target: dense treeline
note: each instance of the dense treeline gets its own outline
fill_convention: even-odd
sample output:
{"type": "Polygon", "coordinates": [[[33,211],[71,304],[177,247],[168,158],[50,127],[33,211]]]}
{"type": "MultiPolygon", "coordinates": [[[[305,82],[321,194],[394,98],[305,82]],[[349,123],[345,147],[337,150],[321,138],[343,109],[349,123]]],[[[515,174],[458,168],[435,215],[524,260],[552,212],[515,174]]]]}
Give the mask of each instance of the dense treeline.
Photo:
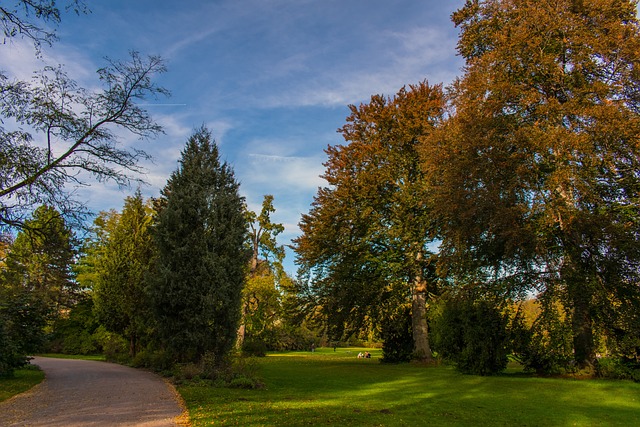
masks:
{"type": "Polygon", "coordinates": [[[260,216],[247,209],[230,166],[220,161],[218,149],[207,128],[199,128],[188,140],[178,167],[157,199],[144,201],[139,191],[125,200],[122,211],[103,212],[95,219],[90,237],[81,245],[58,212],[50,207],[39,208],[13,242],[3,246],[1,326],[2,352],[2,372],[7,373],[25,363],[27,355],[37,351],[80,353],[105,352],[108,357],[156,369],[170,369],[175,363],[196,365],[210,376],[226,369],[229,355],[236,345],[251,353],[262,353],[267,350],[301,348],[311,344],[313,337],[305,328],[287,321],[287,289],[292,289],[292,282],[282,270],[284,251],[275,240],[284,227],[271,221],[270,214],[275,211],[272,196],[266,196],[260,216]]]}
{"type": "Polygon", "coordinates": [[[413,318],[414,357],[425,360],[421,335],[428,339],[438,354],[454,361],[465,372],[491,373],[503,369],[511,352],[531,370],[553,372],[599,368],[616,362],[637,378],[640,359],[640,229],[638,201],[640,187],[639,94],[640,31],[634,1],[597,1],[470,0],[451,16],[460,33],[457,52],[467,61],[461,76],[445,90],[424,82],[401,89],[394,97],[372,96],[370,103],[354,107],[342,132],[347,144],[327,148],[327,186],[319,190],[310,213],[303,217],[295,251],[306,274],[306,292],[318,302],[322,315],[338,335],[349,328],[362,329],[370,319],[397,318],[396,325],[377,321],[375,326],[391,330],[391,337],[402,335],[402,309],[413,318]],[[518,305],[534,297],[538,314],[525,319],[518,305]],[[427,288],[429,314],[414,303],[427,288]],[[415,318],[427,319],[434,333],[429,336],[415,318]]]}
{"type": "MultiPolygon", "coordinates": [[[[640,29],[634,1],[600,1],[470,0],[451,16],[460,33],[457,52],[467,61],[461,76],[448,87],[425,81],[402,88],[393,96],[373,95],[369,102],[353,107],[340,131],[346,143],[327,148],[326,186],[319,189],[309,213],[301,217],[301,235],[293,242],[301,272],[295,281],[282,268],[284,248],[276,242],[284,227],[272,221],[273,196],[265,196],[260,214],[247,210],[231,167],[222,161],[208,129],[198,128],[188,140],[178,166],[157,200],[144,201],[139,192],[126,200],[121,212],[103,212],[94,220],[91,237],[79,243],[66,220],[69,216],[48,203],[34,210],[30,219],[22,219],[23,211],[35,201],[31,198],[1,225],[18,227],[16,238],[3,240],[0,270],[0,372],[8,372],[25,362],[26,354],[45,348],[70,352],[103,352],[141,365],[165,370],[177,363],[198,368],[203,376],[224,372],[234,347],[258,356],[268,350],[309,348],[312,343],[336,344],[356,339],[383,342],[383,362],[449,360],[464,372],[486,375],[502,371],[510,358],[541,374],[576,372],[640,379],[640,131],[640,29]]],[[[143,135],[156,130],[154,123],[144,122],[143,135]]],[[[149,80],[140,91],[157,90],[149,80]]],[[[153,71],[137,61],[137,70],[153,71]]],[[[149,118],[137,109],[132,117],[149,118]]]]}

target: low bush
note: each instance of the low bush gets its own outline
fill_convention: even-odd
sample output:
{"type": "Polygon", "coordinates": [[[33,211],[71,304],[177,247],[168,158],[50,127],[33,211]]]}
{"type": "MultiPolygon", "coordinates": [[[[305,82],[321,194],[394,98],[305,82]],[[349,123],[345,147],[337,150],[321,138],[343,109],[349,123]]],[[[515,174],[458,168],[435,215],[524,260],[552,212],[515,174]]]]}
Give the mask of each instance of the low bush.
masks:
{"type": "Polygon", "coordinates": [[[105,356],[108,361],[125,361],[128,356],[128,342],[121,336],[115,333],[107,331],[104,326],[100,326],[93,334],[94,339],[103,350],[105,356]]]}
{"type": "Polygon", "coordinates": [[[174,367],[174,362],[171,356],[167,351],[155,349],[145,349],[137,353],[131,362],[131,366],[149,369],[161,373],[170,373],[174,367]]]}
{"type": "Polygon", "coordinates": [[[255,339],[249,339],[244,342],[242,346],[242,354],[246,356],[262,357],[266,356],[267,348],[266,343],[261,340],[255,339]]]}
{"type": "Polygon", "coordinates": [[[611,358],[601,358],[597,360],[596,367],[596,375],[601,378],[612,379],[632,380],[636,382],[640,382],[640,363],[630,360],[611,358]]]}
{"type": "Polygon", "coordinates": [[[453,362],[459,371],[469,374],[490,375],[501,372],[507,367],[510,343],[509,338],[509,315],[487,299],[475,299],[468,295],[463,294],[444,297],[436,311],[432,324],[433,348],[446,360],[453,362]]]}
{"type": "Polygon", "coordinates": [[[408,307],[396,314],[389,316],[382,325],[381,332],[381,337],[383,342],[382,349],[382,357],[381,362],[386,363],[399,363],[408,362],[412,359],[414,350],[410,309],[408,307]]]}
{"type": "Polygon", "coordinates": [[[530,329],[528,335],[527,340],[518,351],[518,359],[527,372],[534,372],[539,375],[553,375],[575,372],[575,365],[573,359],[573,351],[571,325],[564,319],[558,307],[550,305],[545,307],[530,329]]]}
{"type": "Polygon", "coordinates": [[[173,370],[173,377],[176,382],[180,384],[189,383],[197,383],[204,381],[218,387],[223,387],[247,389],[253,389],[262,388],[264,385],[258,374],[258,366],[253,357],[241,357],[226,358],[223,360],[217,360],[210,352],[204,355],[199,363],[191,363],[175,366],[173,370]]]}

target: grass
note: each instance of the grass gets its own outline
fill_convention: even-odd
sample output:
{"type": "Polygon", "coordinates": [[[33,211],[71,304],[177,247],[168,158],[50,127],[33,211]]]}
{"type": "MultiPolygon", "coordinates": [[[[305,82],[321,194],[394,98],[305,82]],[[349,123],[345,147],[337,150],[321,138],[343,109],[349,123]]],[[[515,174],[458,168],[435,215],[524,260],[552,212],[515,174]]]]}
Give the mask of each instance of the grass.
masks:
{"type": "Polygon", "coordinates": [[[46,353],[44,354],[38,354],[38,356],[43,357],[47,357],[65,359],[76,359],[85,360],[104,361],[106,360],[106,356],[102,354],[94,355],[74,355],[58,353],[46,353]]]}
{"type": "Polygon", "coordinates": [[[44,379],[44,373],[40,370],[33,366],[29,366],[22,369],[16,370],[13,377],[3,378],[5,377],[0,377],[0,402],[8,399],[18,394],[26,391],[38,384],[44,379]]]}
{"type": "Polygon", "coordinates": [[[412,364],[388,365],[379,364],[380,350],[371,350],[372,359],[357,359],[356,354],[363,349],[321,349],[313,352],[276,353],[257,360],[266,388],[257,390],[215,388],[203,383],[183,384],[177,388],[186,402],[193,426],[214,425],[271,426],[334,425],[357,426],[477,426],[621,426],[640,425],[640,384],[626,381],[580,380],[529,377],[511,369],[509,374],[491,377],[461,375],[449,366],[427,367],[412,364]]]}

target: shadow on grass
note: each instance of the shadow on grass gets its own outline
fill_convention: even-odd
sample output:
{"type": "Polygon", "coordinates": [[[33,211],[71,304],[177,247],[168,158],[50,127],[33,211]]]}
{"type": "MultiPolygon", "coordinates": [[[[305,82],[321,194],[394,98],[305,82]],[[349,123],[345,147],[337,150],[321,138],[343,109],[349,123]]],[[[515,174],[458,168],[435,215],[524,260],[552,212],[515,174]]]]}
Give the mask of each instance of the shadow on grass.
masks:
{"type": "Polygon", "coordinates": [[[221,425],[381,425],[385,426],[446,425],[581,425],[587,426],[640,425],[640,384],[612,381],[582,381],[525,377],[520,374],[510,374],[493,377],[483,377],[463,375],[448,367],[424,367],[410,364],[385,366],[374,359],[360,359],[318,354],[289,353],[272,355],[259,361],[267,388],[263,390],[233,390],[183,385],[180,390],[187,402],[195,426],[213,423],[221,425]]]}

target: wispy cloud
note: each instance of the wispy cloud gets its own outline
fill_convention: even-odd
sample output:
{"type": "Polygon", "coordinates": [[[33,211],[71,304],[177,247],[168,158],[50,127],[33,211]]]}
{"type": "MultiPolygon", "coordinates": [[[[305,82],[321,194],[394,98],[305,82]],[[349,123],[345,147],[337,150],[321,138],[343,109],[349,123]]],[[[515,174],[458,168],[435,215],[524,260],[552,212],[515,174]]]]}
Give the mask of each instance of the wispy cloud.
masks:
{"type": "Polygon", "coordinates": [[[97,78],[95,72],[98,67],[84,54],[69,46],[65,46],[61,49],[55,50],[51,49],[43,51],[40,57],[36,56],[32,43],[25,39],[16,39],[4,45],[0,46],[0,69],[6,73],[9,77],[21,80],[29,80],[32,78],[34,71],[43,69],[46,66],[55,66],[62,65],[64,69],[71,78],[78,81],[84,85],[93,79],[94,85],[97,78]]]}
{"type": "Polygon", "coordinates": [[[271,93],[263,102],[265,107],[296,106],[331,106],[351,104],[366,100],[373,94],[393,94],[405,84],[411,84],[426,79],[433,83],[450,83],[456,75],[457,69],[455,58],[455,43],[448,32],[434,28],[416,27],[403,32],[384,32],[375,43],[380,50],[368,52],[361,61],[356,59],[352,63],[321,69],[319,65],[312,67],[307,64],[306,68],[312,68],[318,71],[312,79],[295,82],[284,86],[281,92],[271,93]]]}
{"type": "Polygon", "coordinates": [[[247,166],[243,166],[243,172],[249,167],[251,171],[251,173],[243,173],[243,179],[247,184],[252,184],[259,183],[261,188],[271,189],[274,191],[304,192],[313,191],[325,183],[320,176],[324,170],[322,164],[323,158],[316,156],[303,157],[268,155],[252,153],[248,155],[248,159],[247,166]]]}

